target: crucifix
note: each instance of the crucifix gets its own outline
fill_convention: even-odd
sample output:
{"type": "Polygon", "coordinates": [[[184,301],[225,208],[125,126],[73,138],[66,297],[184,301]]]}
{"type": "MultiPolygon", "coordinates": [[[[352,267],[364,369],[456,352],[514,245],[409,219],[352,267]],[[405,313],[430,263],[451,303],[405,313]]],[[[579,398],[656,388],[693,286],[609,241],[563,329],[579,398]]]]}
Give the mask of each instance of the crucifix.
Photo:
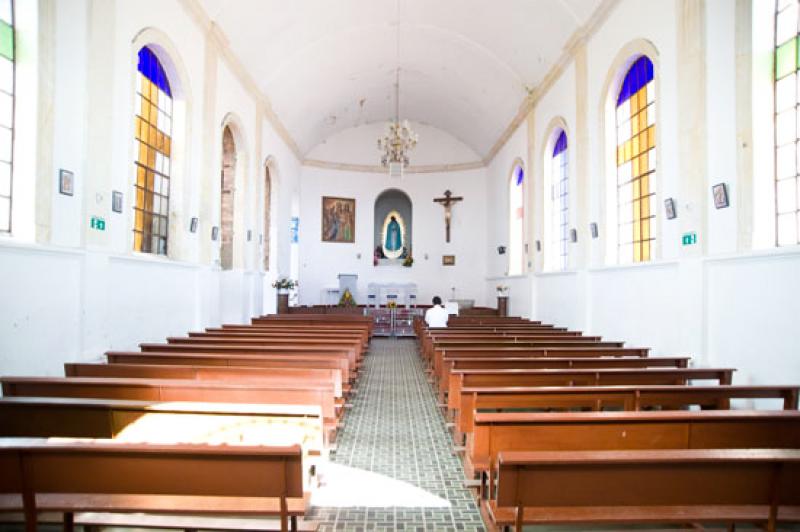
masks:
{"type": "Polygon", "coordinates": [[[449,190],[444,191],[444,197],[438,198],[434,198],[433,201],[439,203],[444,207],[445,211],[446,240],[448,244],[450,241],[450,233],[451,211],[452,205],[463,200],[463,197],[456,197],[452,196],[452,192],[449,190]]]}

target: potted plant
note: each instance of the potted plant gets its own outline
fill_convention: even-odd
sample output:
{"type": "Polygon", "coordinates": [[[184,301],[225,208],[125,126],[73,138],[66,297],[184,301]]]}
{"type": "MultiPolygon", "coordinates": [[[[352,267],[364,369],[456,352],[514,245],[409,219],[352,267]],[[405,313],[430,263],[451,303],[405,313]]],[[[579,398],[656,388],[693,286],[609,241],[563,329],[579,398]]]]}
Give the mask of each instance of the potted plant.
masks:
{"type": "Polygon", "coordinates": [[[272,283],[272,287],[277,289],[278,294],[288,294],[289,291],[296,288],[299,284],[298,280],[293,280],[286,277],[283,277],[278,279],[272,283]]]}
{"type": "Polygon", "coordinates": [[[497,285],[496,289],[497,291],[497,296],[500,297],[506,296],[508,295],[509,287],[506,285],[497,285]]]}

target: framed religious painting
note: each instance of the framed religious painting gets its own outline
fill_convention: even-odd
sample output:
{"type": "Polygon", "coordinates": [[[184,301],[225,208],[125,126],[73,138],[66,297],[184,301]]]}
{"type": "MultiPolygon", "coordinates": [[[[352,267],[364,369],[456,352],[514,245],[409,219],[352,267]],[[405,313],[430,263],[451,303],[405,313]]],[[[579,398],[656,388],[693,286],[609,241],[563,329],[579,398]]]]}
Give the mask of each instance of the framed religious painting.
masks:
{"type": "Polygon", "coordinates": [[[442,264],[445,266],[454,266],[455,264],[455,255],[443,255],[442,258],[442,264]]]}
{"type": "Polygon", "coordinates": [[[321,217],[322,229],[321,234],[323,242],[354,243],[355,239],[355,198],[349,198],[329,197],[325,196],[322,199],[322,208],[321,217]]]}

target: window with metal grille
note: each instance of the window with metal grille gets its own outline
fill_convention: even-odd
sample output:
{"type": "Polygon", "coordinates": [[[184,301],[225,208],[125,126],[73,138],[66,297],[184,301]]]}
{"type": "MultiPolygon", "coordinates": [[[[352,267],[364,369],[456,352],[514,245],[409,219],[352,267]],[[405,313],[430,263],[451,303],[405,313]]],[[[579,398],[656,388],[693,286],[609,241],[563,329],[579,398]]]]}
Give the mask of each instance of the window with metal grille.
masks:
{"type": "Polygon", "coordinates": [[[653,63],[647,56],[641,56],[630,67],[621,86],[616,106],[618,243],[618,256],[621,263],[649,261],[653,258],[655,241],[656,193],[656,180],[655,87],[653,63]]]}
{"type": "Polygon", "coordinates": [[[0,232],[11,232],[12,208],[13,145],[14,141],[14,104],[15,82],[15,40],[14,17],[14,3],[10,0],[0,0],[0,232]]]}
{"type": "Polygon", "coordinates": [[[800,11],[798,0],[776,0],[775,29],[774,85],[775,97],[775,203],[776,245],[781,246],[800,244],[800,187],[798,166],[800,159],[800,95],[800,53],[798,53],[799,27],[798,19],[800,11]]]}
{"type": "Polygon", "coordinates": [[[139,52],[136,104],[135,133],[137,148],[135,188],[134,251],[167,255],[170,177],[171,163],[172,95],[168,79],[161,63],[151,49],[145,46],[139,52]]]}
{"type": "Polygon", "coordinates": [[[551,213],[552,219],[551,226],[552,264],[554,269],[566,270],[568,266],[568,260],[569,210],[568,206],[569,190],[568,174],[567,141],[566,134],[562,129],[556,138],[552,155],[551,168],[551,213]]]}

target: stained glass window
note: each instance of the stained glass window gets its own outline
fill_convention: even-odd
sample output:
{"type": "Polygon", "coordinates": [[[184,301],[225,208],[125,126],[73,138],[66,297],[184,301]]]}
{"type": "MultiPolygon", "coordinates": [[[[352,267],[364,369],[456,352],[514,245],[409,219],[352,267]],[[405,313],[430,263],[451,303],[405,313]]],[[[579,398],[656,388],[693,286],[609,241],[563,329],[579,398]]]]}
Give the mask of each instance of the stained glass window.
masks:
{"type": "Polygon", "coordinates": [[[163,67],[156,56],[150,48],[144,47],[139,50],[135,127],[135,135],[137,142],[137,150],[135,191],[134,250],[166,255],[167,250],[170,176],[171,164],[172,96],[169,82],[163,67]]]}
{"type": "Polygon", "coordinates": [[[13,0],[0,0],[0,232],[11,232],[13,150],[14,102],[15,76],[15,32],[13,22],[13,0]]]}
{"type": "Polygon", "coordinates": [[[798,52],[798,26],[799,0],[777,0],[776,9],[775,59],[774,63],[775,87],[775,141],[776,151],[775,158],[776,170],[775,174],[776,212],[776,242],[777,246],[794,245],[800,243],[800,181],[798,180],[800,161],[800,81],[800,56],[798,52]]]}
{"type": "Polygon", "coordinates": [[[522,166],[516,166],[509,181],[509,271],[509,275],[518,275],[524,273],[524,183],[525,174],[522,166]]]}
{"type": "Polygon", "coordinates": [[[552,155],[551,167],[552,235],[551,240],[555,267],[562,270],[568,269],[568,226],[569,222],[568,201],[568,195],[567,138],[563,129],[556,139],[552,155]]]}
{"type": "Polygon", "coordinates": [[[635,61],[626,74],[617,99],[616,109],[617,141],[617,191],[619,259],[621,263],[648,261],[653,258],[655,241],[656,187],[656,174],[655,87],[653,64],[649,58],[642,56],[635,61]]]}

